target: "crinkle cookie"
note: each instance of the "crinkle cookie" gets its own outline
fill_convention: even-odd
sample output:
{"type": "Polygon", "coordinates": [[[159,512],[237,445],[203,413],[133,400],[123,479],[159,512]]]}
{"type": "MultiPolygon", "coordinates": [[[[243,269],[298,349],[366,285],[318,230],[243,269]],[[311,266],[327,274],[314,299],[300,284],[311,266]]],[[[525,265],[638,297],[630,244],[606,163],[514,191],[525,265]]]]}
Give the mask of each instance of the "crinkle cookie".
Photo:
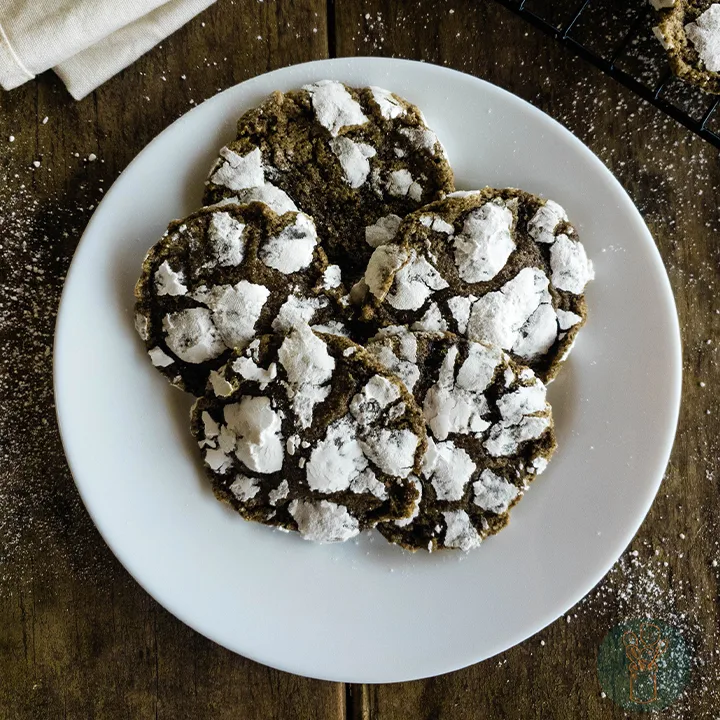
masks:
{"type": "Polygon", "coordinates": [[[652,29],[667,52],[672,70],[680,78],[699,87],[709,93],[720,94],[720,3],[714,3],[707,0],[652,0],[651,4],[659,11],[659,23],[652,29]]]}
{"type": "Polygon", "coordinates": [[[342,332],[341,324],[334,319],[342,310],[336,306],[341,293],[339,268],[328,264],[323,250],[319,248],[314,222],[304,213],[289,212],[280,217],[263,204],[253,203],[245,206],[229,205],[219,208],[206,208],[184,219],[171,223],[164,237],[150,249],[144,261],[142,274],[136,286],[136,328],[146,344],[152,363],[177,386],[196,395],[203,395],[209,377],[226,362],[234,348],[247,346],[258,334],[286,330],[298,322],[314,322],[328,332],[342,332]]]}
{"type": "Polygon", "coordinates": [[[411,476],[417,473],[427,444],[422,414],[405,387],[366,352],[346,338],[313,332],[308,326],[299,325],[287,335],[276,334],[259,338],[233,357],[221,371],[213,389],[197,401],[191,413],[191,429],[201,449],[207,471],[217,496],[231,505],[246,519],[300,532],[305,539],[321,542],[341,542],[382,521],[410,516],[418,494],[411,476]]]}
{"type": "Polygon", "coordinates": [[[546,388],[530,369],[517,364],[498,348],[475,343],[448,333],[410,332],[400,326],[383,330],[368,343],[368,350],[381,364],[401,378],[422,410],[428,433],[428,449],[419,475],[414,477],[420,491],[420,498],[411,517],[381,524],[378,529],[389,540],[409,549],[455,548],[467,551],[478,545],[484,537],[497,532],[506,525],[510,508],[516,503],[535,476],[544,470],[556,447],[551,409],[546,400],[546,388]]]}
{"type": "Polygon", "coordinates": [[[245,113],[238,122],[236,140],[223,148],[209,175],[205,199],[208,204],[233,196],[241,201],[263,200],[280,211],[300,209],[313,217],[330,262],[340,265],[346,285],[359,279],[374,248],[396,229],[401,217],[453,190],[453,175],[442,145],[417,107],[386,90],[377,87],[353,88],[327,79],[287,93],[275,92],[256,108],[245,113]]]}
{"type": "Polygon", "coordinates": [[[458,192],[405,218],[391,242],[378,246],[368,263],[363,280],[352,289],[351,298],[362,306],[363,319],[381,325],[406,325],[421,331],[448,331],[507,350],[517,362],[530,366],[545,382],[553,378],[570,350],[578,332],[586,319],[585,286],[594,276],[593,268],[562,206],[516,189],[486,189],[472,193],[458,192]]]}

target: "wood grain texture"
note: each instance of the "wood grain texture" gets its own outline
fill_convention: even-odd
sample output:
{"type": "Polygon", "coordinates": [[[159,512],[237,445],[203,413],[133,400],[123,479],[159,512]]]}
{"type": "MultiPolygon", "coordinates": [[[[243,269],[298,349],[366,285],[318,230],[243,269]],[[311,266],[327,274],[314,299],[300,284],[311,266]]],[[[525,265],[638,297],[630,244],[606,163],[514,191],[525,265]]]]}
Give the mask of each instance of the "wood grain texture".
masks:
{"type": "Polygon", "coordinates": [[[82,102],[73,101],[51,73],[0,97],[0,340],[0,572],[0,716],[1,720],[180,719],[337,720],[346,716],[344,686],[304,679],[269,669],[226,651],[195,633],[162,609],[132,580],[107,549],[82,506],[66,466],[55,423],[51,379],[51,340],[59,293],[74,247],[102,192],[155,135],[198,102],[249,77],[286,65],[327,56],[325,0],[260,1],[254,0],[222,0],[82,102]]]}
{"type": "MultiPolygon", "coordinates": [[[[500,6],[476,0],[400,2],[396,0],[336,0],[335,8],[337,55],[388,55],[442,64],[487,79],[529,101],[566,125],[606,163],[635,201],[653,233],[669,273],[678,306],[684,345],[684,399],[674,452],[662,489],[645,523],[620,563],[584,602],[535,637],[496,658],[455,673],[424,681],[387,686],[352,687],[352,717],[358,720],[420,720],[514,718],[567,720],[627,717],[626,712],[602,696],[595,665],[598,648],[610,627],[634,617],[654,616],[677,625],[693,648],[693,679],[684,696],[663,716],[687,719],[715,717],[720,699],[720,646],[718,596],[720,450],[718,412],[720,322],[718,216],[720,169],[717,151],[682,128],[500,6]]],[[[608,237],[606,252],[623,252],[608,237]]],[[[545,3],[568,10],[578,3],[545,3]]]]}
{"type": "MultiPolygon", "coordinates": [[[[85,100],[74,103],[51,73],[0,97],[0,444],[0,718],[10,720],[190,718],[407,720],[524,718],[533,719],[622,718],[626,713],[602,696],[595,669],[596,652],[605,633],[617,622],[647,614],[666,619],[681,628],[694,650],[693,678],[686,695],[663,716],[692,720],[715,716],[720,700],[720,648],[718,594],[720,483],[718,401],[720,327],[718,213],[720,174],[717,152],[489,0],[330,0],[219,0],[217,4],[85,100]],[[83,509],[63,458],[52,405],[51,348],[55,311],[72,252],[103,190],[156,134],[191,107],[219,90],[276,67],[326,56],[335,49],[338,55],[393,55],[440,63],[483,77],[527,99],[569,127],[600,156],[631,194],[652,230],[669,272],[680,314],[685,352],[684,404],[674,454],[661,492],[632,547],[601,585],[567,617],[520,646],[485,663],[435,679],[390,686],[350,686],[339,685],[305,680],[259,666],[205,640],[168,614],[140,589],[111,555],[83,509]]],[[[607,252],[621,252],[608,237],[607,252]]]]}

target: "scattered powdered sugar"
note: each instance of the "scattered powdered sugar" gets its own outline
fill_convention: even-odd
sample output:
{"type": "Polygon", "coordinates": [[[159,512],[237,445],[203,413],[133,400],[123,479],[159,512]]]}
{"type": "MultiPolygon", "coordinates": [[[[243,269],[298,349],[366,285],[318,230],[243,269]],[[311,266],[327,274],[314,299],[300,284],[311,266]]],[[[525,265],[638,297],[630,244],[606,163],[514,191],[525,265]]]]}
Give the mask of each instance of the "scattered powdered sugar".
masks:
{"type": "Polygon", "coordinates": [[[486,469],[481,472],[478,480],[472,484],[474,493],[473,502],[482,509],[497,514],[505,513],[520,492],[518,488],[490,470],[486,469]]]}
{"type": "Polygon", "coordinates": [[[230,492],[234,495],[235,498],[242,502],[245,502],[255,497],[260,490],[259,486],[256,479],[240,474],[239,474],[229,488],[230,492]]]}
{"type": "Polygon", "coordinates": [[[551,258],[550,262],[552,273],[551,277],[553,284],[556,288],[576,294],[582,293],[587,283],[595,277],[592,263],[587,257],[584,247],[580,242],[572,240],[566,235],[560,234],[551,248],[551,258]]]}
{"type": "Polygon", "coordinates": [[[707,70],[713,72],[720,72],[720,3],[714,3],[693,22],[686,25],[685,30],[688,39],[692,42],[707,70]]]}
{"type": "Polygon", "coordinates": [[[503,268],[516,246],[511,234],[514,214],[506,207],[493,202],[489,202],[470,212],[465,218],[462,232],[454,239],[455,259],[459,276],[467,282],[474,283],[490,280],[503,268]]]}
{"type": "Polygon", "coordinates": [[[329,80],[324,80],[313,84],[303,86],[303,89],[310,93],[312,105],[317,119],[321,125],[329,130],[332,136],[336,137],[343,128],[367,123],[367,118],[364,114],[361,107],[352,97],[341,83],[329,80]]]}
{"type": "Polygon", "coordinates": [[[184,274],[180,271],[176,272],[170,267],[169,263],[166,259],[158,268],[154,275],[154,280],[157,294],[161,296],[166,295],[174,296],[185,295],[187,292],[187,288],[184,284],[184,274]]]}
{"type": "Polygon", "coordinates": [[[483,445],[493,457],[502,457],[515,454],[521,443],[540,437],[550,425],[550,418],[546,416],[524,416],[518,424],[507,424],[501,421],[491,427],[488,438],[483,445]]]}
{"type": "Polygon", "coordinates": [[[218,357],[226,348],[221,336],[214,324],[209,310],[205,308],[193,308],[169,314],[163,318],[162,324],[167,346],[175,355],[186,362],[197,364],[218,357]]]}
{"type": "Polygon", "coordinates": [[[337,157],[343,170],[345,180],[351,188],[356,189],[360,187],[365,183],[370,172],[370,158],[374,157],[377,153],[373,147],[364,143],[357,143],[346,137],[342,136],[333,139],[329,142],[332,151],[337,157]]]}
{"type": "MultiPolygon", "coordinates": [[[[192,297],[197,301],[207,306],[212,312],[211,324],[217,331],[226,348],[232,349],[245,346],[255,335],[255,325],[270,294],[270,290],[265,286],[242,280],[235,285],[218,285],[209,289],[203,286],[197,289],[192,297]]],[[[212,334],[208,327],[205,331],[212,334]]]]}
{"type": "Polygon", "coordinates": [[[465,450],[456,446],[452,441],[435,443],[432,438],[428,438],[428,448],[423,460],[422,473],[424,477],[430,481],[434,489],[438,500],[458,501],[462,499],[465,493],[465,489],[477,467],[465,450]]]}
{"type": "Polygon", "coordinates": [[[360,441],[361,446],[366,456],[385,473],[405,479],[413,469],[415,462],[415,453],[421,439],[408,429],[397,429],[373,428],[364,433],[360,441]]]}
{"type": "Polygon", "coordinates": [[[235,437],[234,455],[250,470],[265,474],[276,472],[282,469],[284,454],[281,426],[281,419],[278,413],[272,409],[270,399],[266,397],[241,396],[238,403],[226,405],[223,410],[226,427],[235,437]]]}
{"type": "Polygon", "coordinates": [[[265,181],[262,154],[259,148],[256,148],[243,157],[226,147],[220,150],[220,157],[224,160],[211,174],[210,181],[216,184],[224,186],[231,190],[236,191],[263,185],[265,181]]]}
{"type": "Polygon", "coordinates": [[[278,236],[269,238],[261,245],[258,251],[258,255],[264,264],[285,274],[293,273],[309,266],[313,259],[314,250],[318,240],[317,233],[313,220],[303,213],[298,213],[293,223],[285,227],[278,236]]]}
{"type": "Polygon", "coordinates": [[[379,87],[371,86],[370,88],[373,98],[380,110],[382,117],[386,119],[394,119],[405,114],[406,110],[394,96],[389,91],[379,87]]]}
{"type": "Polygon", "coordinates": [[[545,204],[538,209],[532,218],[528,221],[527,228],[529,235],[537,242],[551,244],[555,242],[555,230],[560,222],[568,222],[568,217],[566,212],[562,206],[552,200],[547,200],[545,204]]]}
{"type": "MultiPolygon", "coordinates": [[[[398,270],[395,274],[391,291],[387,295],[386,300],[394,308],[400,310],[417,310],[422,306],[430,295],[434,292],[448,287],[448,284],[435,267],[423,256],[418,256],[415,250],[411,250],[408,262],[398,270]]],[[[380,248],[375,251],[377,253],[380,248]]]]}
{"type": "Polygon", "coordinates": [[[481,433],[489,427],[490,423],[482,417],[489,412],[489,405],[483,393],[491,376],[483,386],[481,376],[475,372],[482,369],[482,362],[476,359],[465,362],[456,382],[455,375],[455,366],[459,352],[457,345],[453,345],[447,352],[440,369],[436,383],[430,387],[425,396],[423,404],[423,414],[427,424],[437,440],[445,440],[450,433],[471,434],[481,433]]]}
{"type": "Polygon", "coordinates": [[[294,499],[287,508],[297,524],[299,532],[304,539],[321,543],[343,542],[358,534],[360,530],[358,520],[350,514],[345,506],[323,500],[318,503],[311,503],[294,499]]]}
{"type": "Polygon", "coordinates": [[[466,552],[480,545],[482,539],[473,526],[467,513],[461,510],[443,512],[443,516],[447,527],[444,542],[445,547],[452,548],[456,548],[466,552]]]}
{"type": "Polygon", "coordinates": [[[245,245],[243,235],[245,225],[226,212],[215,212],[211,216],[208,228],[208,238],[214,254],[220,266],[237,266],[243,261],[245,245]]]}
{"type": "Polygon", "coordinates": [[[400,225],[402,218],[394,214],[390,214],[380,218],[372,225],[365,227],[365,240],[371,247],[375,248],[388,243],[394,238],[400,225]]]}
{"type": "Polygon", "coordinates": [[[335,368],[335,360],[328,352],[326,344],[307,326],[299,325],[284,340],[278,352],[279,363],[285,368],[289,384],[288,389],[288,398],[293,402],[293,408],[301,428],[309,428],[312,422],[314,406],[326,399],[330,392],[329,382],[335,368]]]}

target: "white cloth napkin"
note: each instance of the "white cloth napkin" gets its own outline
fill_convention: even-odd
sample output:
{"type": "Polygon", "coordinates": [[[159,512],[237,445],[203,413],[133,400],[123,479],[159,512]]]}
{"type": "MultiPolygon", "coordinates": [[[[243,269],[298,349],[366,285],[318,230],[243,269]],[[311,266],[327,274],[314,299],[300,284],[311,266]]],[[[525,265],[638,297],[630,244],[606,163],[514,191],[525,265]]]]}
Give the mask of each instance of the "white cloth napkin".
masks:
{"type": "Polygon", "coordinates": [[[74,98],[80,99],[149,50],[216,0],[0,0],[0,85],[7,90],[16,87],[52,67],[63,81],[74,98]]]}

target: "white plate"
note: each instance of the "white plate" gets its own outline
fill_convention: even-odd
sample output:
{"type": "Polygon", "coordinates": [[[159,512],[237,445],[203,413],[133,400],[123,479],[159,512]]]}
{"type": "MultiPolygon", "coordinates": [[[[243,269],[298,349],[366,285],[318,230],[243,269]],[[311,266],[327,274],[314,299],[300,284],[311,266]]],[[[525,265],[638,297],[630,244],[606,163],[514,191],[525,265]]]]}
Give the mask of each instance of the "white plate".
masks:
{"type": "Polygon", "coordinates": [[[562,615],[600,580],[636,533],[658,489],[672,445],[680,398],[681,356],[678,324],[669,282],[651,236],[628,196],[597,158],[568,131],[529,104],[481,80],[437,66],[399,60],[358,58],[321,61],[275,71],[231,88],[199,106],[170,126],[130,164],[95,212],[76,252],[62,297],[55,340],[55,392],[64,448],[81,496],[107,543],[137,581],[173,614],[209,638],[252,659],[290,672],[337,681],[385,682],[415,679],[457,669],[510,648],[562,615]],[[212,497],[187,427],[188,401],[151,367],[132,326],[133,287],[144,254],[170,221],[199,206],[204,177],[220,146],[232,138],[236,118],[274,89],[290,89],[324,77],[356,85],[383,85],[419,105],[447,148],[460,188],[516,186],[557,199],[569,211],[596,266],[597,279],[586,292],[591,316],[563,373],[551,388],[560,448],[552,464],[514,511],[510,527],[467,556],[452,552],[411,555],[372,535],[339,546],[320,546],[241,520],[212,497]]]}

